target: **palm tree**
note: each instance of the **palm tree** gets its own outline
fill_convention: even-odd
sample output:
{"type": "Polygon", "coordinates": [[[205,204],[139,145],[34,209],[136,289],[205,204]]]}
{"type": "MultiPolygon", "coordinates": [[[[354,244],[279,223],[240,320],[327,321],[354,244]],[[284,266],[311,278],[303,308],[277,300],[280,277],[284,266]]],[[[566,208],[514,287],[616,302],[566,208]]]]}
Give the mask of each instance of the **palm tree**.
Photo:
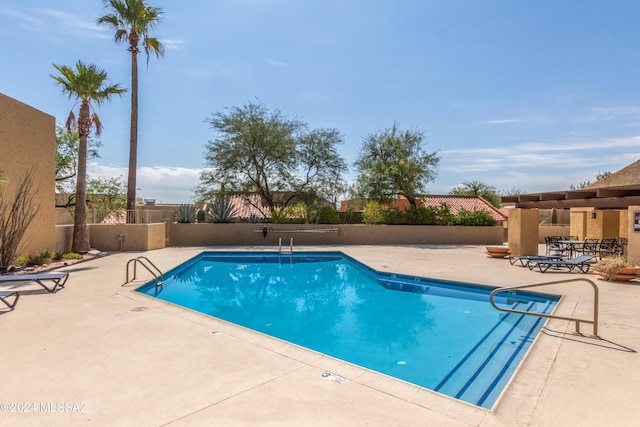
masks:
{"type": "Polygon", "coordinates": [[[75,99],[81,104],[77,120],[72,108],[66,123],[67,128],[70,132],[77,125],[79,139],[77,181],[76,186],[76,206],[74,218],[74,226],[72,251],[80,253],[91,249],[87,230],[86,193],[87,141],[93,127],[96,135],[101,135],[102,125],[97,114],[93,109],[93,105],[99,106],[105,101],[109,100],[112,95],[121,95],[127,90],[116,84],[106,85],[107,73],[93,64],[88,65],[78,61],[75,65],[75,69],[64,65],[52,64],[59,74],[51,76],[60,87],[63,93],[71,99],[75,99]]]}
{"type": "Polygon", "coordinates": [[[137,163],[138,129],[138,65],[137,58],[140,51],[140,40],[147,57],[147,65],[150,53],[155,53],[157,57],[164,56],[164,47],[159,40],[149,35],[149,29],[153,28],[159,21],[163,12],[161,8],[148,6],[144,0],[103,0],[104,6],[114,12],[101,17],[97,21],[97,25],[106,25],[115,29],[115,40],[117,44],[128,42],[128,50],[131,54],[131,110],[130,133],[130,148],[127,189],[127,222],[135,222],[136,175],[137,163]]]}

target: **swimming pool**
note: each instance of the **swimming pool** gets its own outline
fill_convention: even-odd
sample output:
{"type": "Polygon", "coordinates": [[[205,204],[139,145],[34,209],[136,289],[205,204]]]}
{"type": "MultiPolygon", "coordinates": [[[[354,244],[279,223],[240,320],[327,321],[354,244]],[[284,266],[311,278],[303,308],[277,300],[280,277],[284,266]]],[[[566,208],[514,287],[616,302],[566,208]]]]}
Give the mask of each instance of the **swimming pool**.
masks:
{"type": "MultiPolygon", "coordinates": [[[[491,307],[488,297],[492,287],[378,272],[340,252],[302,252],[286,255],[269,252],[204,252],[165,274],[163,287],[156,287],[154,281],[143,285],[138,291],[269,335],[459,399],[486,408],[492,407],[544,323],[539,317],[500,312],[491,307]]],[[[528,292],[516,292],[495,299],[499,305],[527,311],[550,313],[558,302],[558,296],[528,292]]]]}

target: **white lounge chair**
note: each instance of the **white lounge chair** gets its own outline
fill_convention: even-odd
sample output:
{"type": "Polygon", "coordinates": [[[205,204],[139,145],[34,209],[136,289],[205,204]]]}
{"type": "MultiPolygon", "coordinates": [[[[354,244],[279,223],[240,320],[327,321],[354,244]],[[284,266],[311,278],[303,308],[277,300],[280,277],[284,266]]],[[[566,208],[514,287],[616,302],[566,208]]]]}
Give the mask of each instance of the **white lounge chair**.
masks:
{"type": "Polygon", "coordinates": [[[36,274],[14,275],[0,275],[0,284],[7,283],[17,283],[24,282],[26,283],[35,282],[51,293],[55,291],[58,287],[63,288],[68,278],[69,273],[59,272],[61,273],[46,273],[36,274]],[[53,286],[48,286],[43,282],[52,282],[53,286]]]}

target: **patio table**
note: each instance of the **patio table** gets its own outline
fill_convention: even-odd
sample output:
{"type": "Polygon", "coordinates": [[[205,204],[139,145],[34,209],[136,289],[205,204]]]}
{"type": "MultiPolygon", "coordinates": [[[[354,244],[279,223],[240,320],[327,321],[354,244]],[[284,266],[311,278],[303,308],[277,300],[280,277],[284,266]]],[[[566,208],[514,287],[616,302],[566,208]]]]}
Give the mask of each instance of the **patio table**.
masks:
{"type": "Polygon", "coordinates": [[[581,248],[585,245],[585,240],[559,240],[558,243],[567,249],[569,253],[569,258],[573,258],[576,248],[581,248]]]}

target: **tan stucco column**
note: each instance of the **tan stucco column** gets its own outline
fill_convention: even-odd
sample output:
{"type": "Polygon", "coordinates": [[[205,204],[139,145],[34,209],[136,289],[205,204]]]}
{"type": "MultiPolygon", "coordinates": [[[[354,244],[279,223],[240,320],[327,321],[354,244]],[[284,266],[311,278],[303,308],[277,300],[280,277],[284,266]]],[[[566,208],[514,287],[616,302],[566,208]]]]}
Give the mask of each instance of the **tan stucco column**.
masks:
{"type": "Polygon", "coordinates": [[[511,255],[519,256],[526,255],[538,255],[538,239],[539,209],[525,209],[517,208],[509,211],[508,224],[508,245],[511,255]]]}
{"type": "Polygon", "coordinates": [[[640,266],[640,206],[629,206],[628,211],[628,232],[627,261],[640,266]]]}

